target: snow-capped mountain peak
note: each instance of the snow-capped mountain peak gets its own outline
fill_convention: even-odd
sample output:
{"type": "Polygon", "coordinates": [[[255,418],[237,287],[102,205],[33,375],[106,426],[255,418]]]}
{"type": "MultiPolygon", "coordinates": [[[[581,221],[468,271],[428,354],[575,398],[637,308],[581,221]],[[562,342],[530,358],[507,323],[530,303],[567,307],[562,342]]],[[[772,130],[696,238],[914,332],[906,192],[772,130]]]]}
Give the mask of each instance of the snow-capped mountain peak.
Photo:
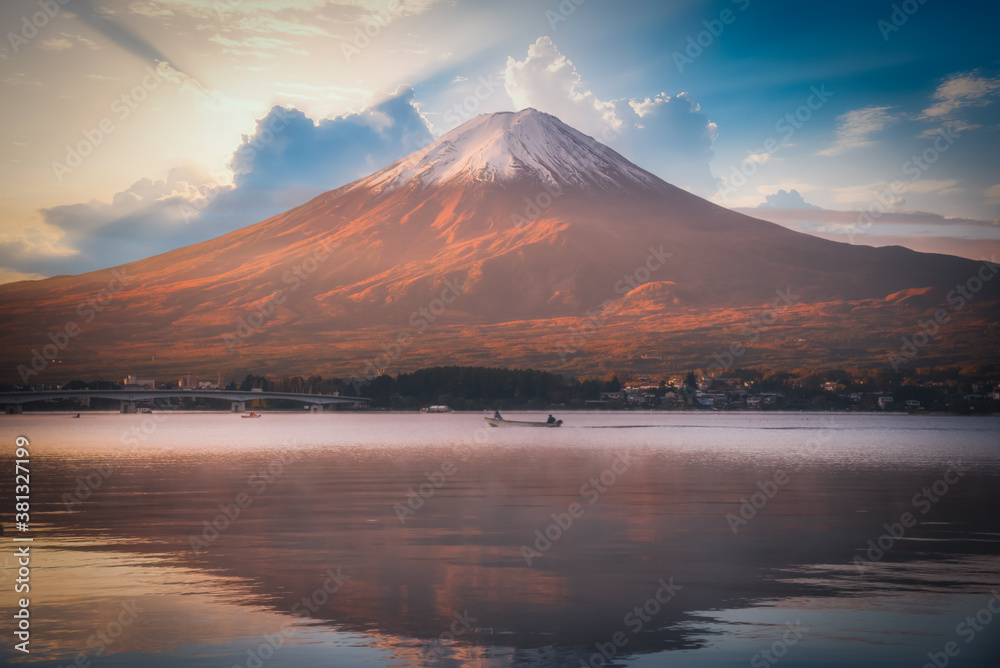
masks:
{"type": "Polygon", "coordinates": [[[504,182],[534,178],[549,187],[601,192],[633,189],[658,190],[668,186],[661,180],[637,167],[607,146],[565,124],[556,117],[529,108],[518,112],[503,112],[478,116],[419,150],[359,183],[379,191],[393,190],[415,182],[423,186],[443,183],[504,182]]]}

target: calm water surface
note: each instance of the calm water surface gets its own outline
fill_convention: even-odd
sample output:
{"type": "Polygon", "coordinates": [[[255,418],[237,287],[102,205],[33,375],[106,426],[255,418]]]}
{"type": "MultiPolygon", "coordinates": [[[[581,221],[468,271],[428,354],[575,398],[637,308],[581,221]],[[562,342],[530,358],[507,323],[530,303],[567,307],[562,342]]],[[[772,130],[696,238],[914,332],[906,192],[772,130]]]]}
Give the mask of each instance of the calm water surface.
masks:
{"type": "Polygon", "coordinates": [[[291,666],[773,666],[922,666],[935,657],[953,667],[995,666],[1000,646],[1000,418],[804,414],[566,413],[562,429],[487,429],[477,414],[267,414],[258,421],[227,414],[160,413],[152,415],[0,416],[4,463],[1,601],[7,611],[14,605],[13,440],[19,434],[31,439],[31,527],[32,547],[30,656],[11,650],[11,618],[3,623],[0,662],[44,666],[291,666]]]}

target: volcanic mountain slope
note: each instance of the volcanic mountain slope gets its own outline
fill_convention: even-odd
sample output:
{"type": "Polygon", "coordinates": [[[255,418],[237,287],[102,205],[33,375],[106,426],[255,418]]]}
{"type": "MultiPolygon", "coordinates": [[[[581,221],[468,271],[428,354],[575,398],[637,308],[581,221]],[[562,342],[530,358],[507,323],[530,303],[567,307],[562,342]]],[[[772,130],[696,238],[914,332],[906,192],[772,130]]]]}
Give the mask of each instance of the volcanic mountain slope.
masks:
{"type": "MultiPolygon", "coordinates": [[[[955,257],[831,242],[729,211],[670,185],[548,114],[530,110],[479,116],[395,164],[280,215],[216,239],[122,266],[128,284],[95,307],[85,305],[109,284],[110,271],[0,286],[0,304],[11,320],[3,335],[3,362],[11,372],[49,342],[49,334],[74,321],[82,331],[59,355],[64,375],[95,370],[170,372],[189,368],[340,373],[384,349],[380,365],[395,371],[418,364],[464,360],[565,366],[566,354],[556,357],[557,339],[583,317],[601,326],[605,342],[620,339],[626,349],[612,345],[606,354],[631,356],[626,342],[640,340],[666,358],[732,329],[710,324],[730,320],[733,312],[772,303],[779,290],[797,305],[854,304],[825,327],[849,327],[852,309],[866,312],[857,336],[890,340],[896,331],[907,331],[923,311],[899,305],[898,292],[916,290],[934,305],[943,302],[948,291],[976,274],[980,264],[955,257]],[[671,329],[670,350],[661,349],[652,333],[671,329]],[[677,339],[675,325],[683,324],[690,336],[677,339]],[[404,346],[384,343],[406,332],[404,346]]],[[[987,289],[975,302],[979,320],[994,322],[995,307],[996,289],[987,289]]]]}

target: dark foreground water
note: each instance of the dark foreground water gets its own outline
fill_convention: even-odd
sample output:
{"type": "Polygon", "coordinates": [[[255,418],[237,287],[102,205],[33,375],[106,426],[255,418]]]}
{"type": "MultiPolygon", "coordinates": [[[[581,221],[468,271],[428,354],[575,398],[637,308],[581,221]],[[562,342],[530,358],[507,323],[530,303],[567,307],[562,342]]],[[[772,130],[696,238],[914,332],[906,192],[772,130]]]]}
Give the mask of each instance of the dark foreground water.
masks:
{"type": "Polygon", "coordinates": [[[4,416],[0,420],[3,460],[0,604],[13,612],[20,597],[30,596],[30,655],[16,651],[12,614],[3,614],[1,663],[45,666],[252,667],[386,666],[854,666],[995,666],[1000,647],[1000,419],[866,415],[565,413],[562,429],[486,429],[480,415],[268,414],[258,421],[218,414],[4,416]],[[14,439],[19,435],[30,439],[30,532],[14,527],[14,439]],[[16,594],[15,537],[31,537],[30,594],[16,594]]]}

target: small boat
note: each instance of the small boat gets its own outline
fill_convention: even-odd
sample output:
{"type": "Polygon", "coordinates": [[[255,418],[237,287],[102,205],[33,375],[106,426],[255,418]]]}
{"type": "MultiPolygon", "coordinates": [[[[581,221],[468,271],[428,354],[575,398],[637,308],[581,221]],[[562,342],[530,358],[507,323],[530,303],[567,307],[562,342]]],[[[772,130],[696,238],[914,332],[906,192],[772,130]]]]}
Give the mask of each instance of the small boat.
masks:
{"type": "Polygon", "coordinates": [[[80,413],[79,413],[76,414],[70,417],[74,418],[79,418],[81,417],[80,413]]]}
{"type": "Polygon", "coordinates": [[[262,416],[259,414],[254,413],[256,412],[251,412],[251,413],[243,415],[241,415],[241,418],[259,418],[262,416]]]}
{"type": "Polygon", "coordinates": [[[507,427],[511,426],[518,427],[547,427],[549,428],[560,427],[563,421],[557,420],[551,423],[547,422],[521,421],[503,419],[503,418],[488,417],[484,416],[485,421],[492,427],[507,427]]]}

